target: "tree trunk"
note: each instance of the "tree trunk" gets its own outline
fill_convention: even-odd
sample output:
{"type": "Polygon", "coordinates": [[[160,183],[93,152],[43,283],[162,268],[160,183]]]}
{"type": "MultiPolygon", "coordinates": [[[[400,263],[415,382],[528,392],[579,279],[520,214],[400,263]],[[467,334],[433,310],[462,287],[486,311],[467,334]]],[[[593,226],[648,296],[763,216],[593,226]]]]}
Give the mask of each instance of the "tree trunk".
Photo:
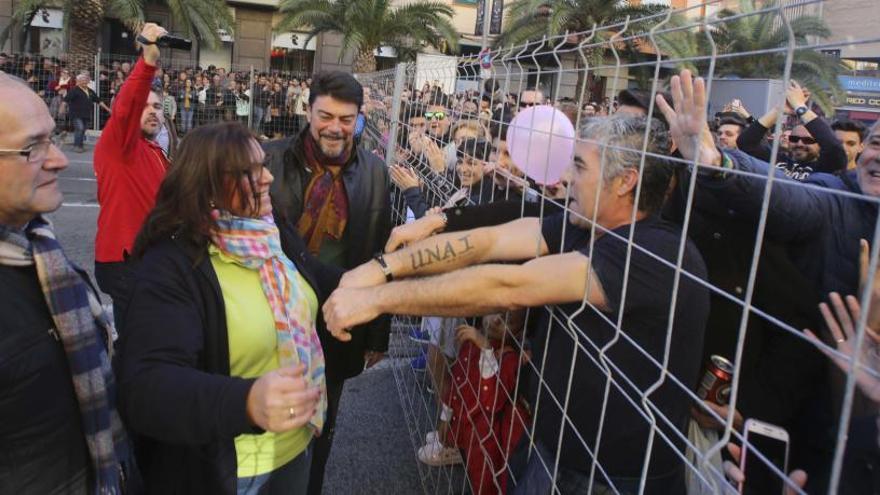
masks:
{"type": "Polygon", "coordinates": [[[367,73],[376,71],[377,63],[373,49],[361,49],[357,54],[352,65],[352,71],[355,73],[367,73]]]}
{"type": "Polygon", "coordinates": [[[69,31],[69,56],[68,65],[75,71],[88,70],[90,74],[94,71],[94,61],[98,48],[98,38],[100,25],[103,21],[105,9],[104,0],[76,0],[70,8],[69,31]]]}

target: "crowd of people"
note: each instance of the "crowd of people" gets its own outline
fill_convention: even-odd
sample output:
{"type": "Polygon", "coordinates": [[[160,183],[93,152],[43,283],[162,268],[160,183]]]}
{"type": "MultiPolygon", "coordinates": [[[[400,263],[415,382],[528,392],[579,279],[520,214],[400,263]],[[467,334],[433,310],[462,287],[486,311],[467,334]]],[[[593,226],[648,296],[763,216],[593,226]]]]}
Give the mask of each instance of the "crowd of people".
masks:
{"type": "MultiPolygon", "coordinates": [[[[880,454],[880,274],[869,269],[880,194],[880,126],[824,119],[797,82],[787,88],[784,116],[772,110],[755,119],[738,99],[707,119],[705,83],[684,69],[661,95],[627,89],[608,102],[547,101],[539,87],[509,95],[490,79],[480,91],[446,95],[439,86],[406,87],[397,116],[387,87],[339,72],[315,73],[302,82],[261,74],[251,94],[236,74],[161,71],[155,40],[166,31],[149,22],[143,29],[143,56],[121,71],[94,155],[100,209],[95,245],[95,288],[88,274],[68,261],[45,215],[61,206],[58,174],[68,163],[57,145],[58,109],[36,72],[0,74],[0,266],[4,312],[0,370],[4,399],[0,491],[27,493],[321,493],[344,382],[386,358],[392,315],[422,317],[409,331],[425,352],[410,364],[428,374],[439,418],[416,457],[430,466],[464,463],[473,493],[711,493],[715,469],[737,484],[750,475],[738,467],[741,435],[724,435],[754,418],[786,429],[790,438],[788,485],[814,493],[827,492],[842,410],[849,410],[839,493],[856,494],[877,491],[880,454]],[[577,129],[571,163],[560,180],[545,184],[513,159],[507,131],[520,111],[551,104],[577,129]],[[735,408],[717,397],[696,398],[705,367],[716,355],[736,364],[735,408]],[[726,438],[732,442],[724,456],[703,461],[701,449],[726,438]],[[850,408],[843,408],[848,373],[855,373],[857,389],[850,408]],[[160,137],[170,127],[181,134],[180,143],[160,137]],[[97,288],[113,301],[108,313],[97,288]],[[213,95],[201,106],[198,88],[213,95]],[[239,114],[239,99],[254,105],[239,114]]],[[[66,87],[69,112],[99,104],[87,80],[74,76],[78,88],[66,87]]],[[[748,483],[753,493],[769,493],[772,480],[748,483]]]]}

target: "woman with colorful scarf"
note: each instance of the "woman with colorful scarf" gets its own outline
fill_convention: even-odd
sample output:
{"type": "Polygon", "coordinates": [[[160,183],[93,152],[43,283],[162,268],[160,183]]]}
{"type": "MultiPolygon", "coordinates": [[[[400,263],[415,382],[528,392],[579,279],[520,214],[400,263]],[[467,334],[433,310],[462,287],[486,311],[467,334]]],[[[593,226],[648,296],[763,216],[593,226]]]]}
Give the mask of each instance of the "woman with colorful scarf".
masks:
{"type": "Polygon", "coordinates": [[[295,230],[274,219],[268,191],[273,177],[263,166],[264,154],[252,132],[238,122],[194,128],[182,142],[175,162],[159,191],[155,208],[148,217],[136,241],[137,275],[121,333],[118,365],[122,413],[136,437],[138,461],[149,493],[294,494],[307,492],[311,440],[322,432],[326,410],[324,360],[316,326],[320,301],[337,285],[340,272],[316,262],[295,230]]]}

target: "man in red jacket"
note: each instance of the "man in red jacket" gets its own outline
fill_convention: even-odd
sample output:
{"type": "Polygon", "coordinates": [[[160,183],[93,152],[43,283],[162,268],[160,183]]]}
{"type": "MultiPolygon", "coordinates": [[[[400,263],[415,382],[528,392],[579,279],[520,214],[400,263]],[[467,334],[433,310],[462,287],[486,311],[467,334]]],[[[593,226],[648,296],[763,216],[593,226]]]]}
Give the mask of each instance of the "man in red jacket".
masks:
{"type": "Polygon", "coordinates": [[[157,24],[147,23],[140,34],[150,43],[143,45],[143,56],[137,63],[116,97],[112,113],[95,148],[94,159],[94,170],[97,178],[99,211],[95,250],[95,276],[101,289],[112,298],[117,329],[124,314],[130,283],[130,267],[126,261],[137,234],[147,215],[153,207],[159,186],[170,163],[161,147],[154,141],[164,122],[161,96],[150,90],[160,53],[154,41],[167,32],[157,24]]]}

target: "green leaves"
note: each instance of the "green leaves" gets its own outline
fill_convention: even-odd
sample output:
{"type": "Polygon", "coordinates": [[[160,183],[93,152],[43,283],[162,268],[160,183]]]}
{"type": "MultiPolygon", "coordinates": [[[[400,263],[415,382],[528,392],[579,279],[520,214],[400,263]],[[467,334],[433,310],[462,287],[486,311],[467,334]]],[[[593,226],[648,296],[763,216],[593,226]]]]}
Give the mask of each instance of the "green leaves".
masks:
{"type": "Polygon", "coordinates": [[[451,21],[454,11],[448,4],[433,0],[417,1],[395,7],[390,0],[283,0],[280,6],[283,17],[275,29],[279,32],[309,29],[309,38],[325,32],[335,32],[342,36],[340,58],[349,50],[356,50],[359,59],[369,59],[375,66],[374,50],[380,46],[389,46],[395,49],[400,60],[413,59],[424,43],[438,49],[445,43],[453,52],[458,50],[458,33],[451,21]]]}

